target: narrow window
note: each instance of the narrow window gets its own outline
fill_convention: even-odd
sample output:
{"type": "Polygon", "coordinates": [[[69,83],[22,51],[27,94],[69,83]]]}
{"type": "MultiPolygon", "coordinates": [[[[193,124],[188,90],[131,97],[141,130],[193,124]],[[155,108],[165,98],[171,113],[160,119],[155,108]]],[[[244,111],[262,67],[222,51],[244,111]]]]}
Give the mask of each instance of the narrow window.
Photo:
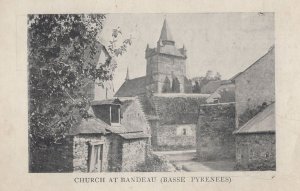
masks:
{"type": "Polygon", "coordinates": [[[119,114],[119,107],[115,105],[112,105],[111,108],[111,123],[120,123],[119,114]]]}
{"type": "Polygon", "coordinates": [[[187,133],[186,129],[184,127],[183,131],[183,135],[186,135],[187,133]]]}

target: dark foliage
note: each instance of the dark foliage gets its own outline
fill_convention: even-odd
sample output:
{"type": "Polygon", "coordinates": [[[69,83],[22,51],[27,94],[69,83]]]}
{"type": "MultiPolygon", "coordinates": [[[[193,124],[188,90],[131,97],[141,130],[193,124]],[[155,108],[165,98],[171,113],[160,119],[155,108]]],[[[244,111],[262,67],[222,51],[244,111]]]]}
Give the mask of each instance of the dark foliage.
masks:
{"type": "MultiPolygon", "coordinates": [[[[98,40],[103,27],[103,22],[106,16],[102,14],[92,14],[88,15],[82,14],[63,14],[59,15],[28,15],[28,49],[29,75],[28,79],[29,83],[29,123],[30,127],[29,134],[30,142],[31,146],[38,144],[44,144],[49,145],[59,140],[68,129],[74,127],[82,117],[84,118],[88,117],[87,110],[90,101],[89,96],[89,92],[84,88],[88,87],[97,80],[101,82],[112,79],[112,75],[116,65],[112,61],[111,56],[107,56],[105,63],[97,65],[97,56],[102,45],[98,40]]],[[[119,47],[116,47],[117,36],[122,32],[117,28],[112,35],[113,39],[108,47],[108,52],[112,55],[120,55],[126,50],[126,46],[131,43],[130,39],[126,39],[119,47]]]]}
{"type": "Polygon", "coordinates": [[[256,107],[252,109],[248,108],[247,108],[245,112],[239,116],[239,127],[240,127],[246,123],[256,115],[265,109],[268,105],[265,101],[263,104],[256,107]]]}

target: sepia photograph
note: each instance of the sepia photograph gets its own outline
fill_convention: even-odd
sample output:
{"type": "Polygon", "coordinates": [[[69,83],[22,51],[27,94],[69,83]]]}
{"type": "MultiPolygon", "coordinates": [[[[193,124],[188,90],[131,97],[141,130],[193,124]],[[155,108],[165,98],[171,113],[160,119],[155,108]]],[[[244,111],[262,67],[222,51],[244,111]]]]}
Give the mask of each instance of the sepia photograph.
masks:
{"type": "Polygon", "coordinates": [[[29,157],[28,172],[33,173],[73,173],[132,172],[175,172],[248,171],[276,171],[275,82],[275,41],[274,12],[262,12],[200,13],[121,13],[89,14],[27,14],[28,108],[28,149],[29,157]]]}

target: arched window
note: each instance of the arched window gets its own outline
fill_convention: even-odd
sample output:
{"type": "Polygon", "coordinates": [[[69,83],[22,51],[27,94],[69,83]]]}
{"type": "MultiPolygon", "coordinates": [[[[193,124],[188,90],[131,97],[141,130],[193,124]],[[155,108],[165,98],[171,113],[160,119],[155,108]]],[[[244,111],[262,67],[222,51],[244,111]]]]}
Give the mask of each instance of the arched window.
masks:
{"type": "Polygon", "coordinates": [[[172,88],[172,92],[176,93],[180,93],[180,83],[177,77],[175,77],[174,79],[173,77],[172,88]]]}
{"type": "Polygon", "coordinates": [[[168,77],[166,77],[162,88],[162,92],[165,93],[171,92],[171,88],[170,81],[168,77]]]}

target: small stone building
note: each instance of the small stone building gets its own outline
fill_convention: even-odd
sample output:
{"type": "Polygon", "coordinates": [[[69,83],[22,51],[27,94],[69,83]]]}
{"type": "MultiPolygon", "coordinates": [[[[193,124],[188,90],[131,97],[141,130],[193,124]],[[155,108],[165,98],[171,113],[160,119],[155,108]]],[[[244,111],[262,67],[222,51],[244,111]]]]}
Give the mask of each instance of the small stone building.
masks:
{"type": "Polygon", "coordinates": [[[199,114],[199,118],[197,126],[196,139],[196,150],[198,159],[204,161],[235,160],[235,138],[233,132],[235,129],[235,103],[218,103],[216,104],[207,104],[201,105],[199,114]]]}
{"type": "Polygon", "coordinates": [[[271,104],[261,112],[254,117],[245,124],[240,128],[233,133],[236,135],[236,168],[240,170],[275,170],[276,166],[276,157],[275,119],[275,104],[271,104]]]}
{"type": "Polygon", "coordinates": [[[89,111],[90,117],[86,119],[82,119],[74,128],[71,128],[62,141],[61,144],[54,149],[47,155],[52,158],[51,164],[43,164],[46,165],[52,165],[49,171],[72,172],[106,172],[123,171],[121,172],[135,171],[137,166],[145,162],[150,140],[150,127],[142,114],[141,116],[142,111],[137,100],[127,100],[121,101],[116,99],[112,100],[94,101],[89,111]],[[61,165],[56,165],[55,163],[59,163],[61,165]]]}

